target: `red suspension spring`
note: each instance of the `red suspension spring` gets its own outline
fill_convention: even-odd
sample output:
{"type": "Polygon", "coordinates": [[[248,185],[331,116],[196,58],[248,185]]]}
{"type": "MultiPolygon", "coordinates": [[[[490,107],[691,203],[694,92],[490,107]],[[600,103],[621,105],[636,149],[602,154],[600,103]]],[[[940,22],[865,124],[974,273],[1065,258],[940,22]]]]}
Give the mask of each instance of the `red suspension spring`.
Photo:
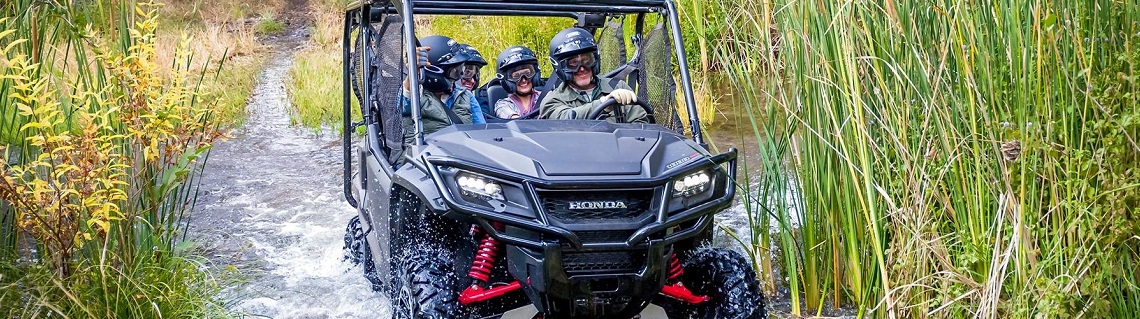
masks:
{"type": "MultiPolygon", "coordinates": [[[[490,278],[491,273],[494,267],[494,263],[498,255],[501,248],[500,243],[489,234],[484,232],[477,226],[473,226],[471,232],[472,236],[477,238],[481,235],[483,236],[476,252],[471,268],[469,272],[469,276],[477,281],[460,293],[459,298],[460,305],[468,305],[496,298],[516,290],[521,289],[521,284],[517,281],[504,285],[484,288],[482,285],[486,285],[490,278]]],[[[502,230],[503,226],[497,223],[492,226],[496,230],[502,230]]]]}
{"type": "Polygon", "coordinates": [[[673,253],[670,258],[669,270],[668,277],[669,281],[675,281],[680,279],[683,274],[683,269],[681,264],[675,253],[673,253]]]}
{"type": "Polygon", "coordinates": [[[693,304],[698,304],[709,300],[710,298],[706,296],[701,296],[695,295],[692,291],[685,287],[681,281],[683,274],[683,269],[678,257],[673,253],[670,257],[668,273],[668,281],[673,283],[662,287],[662,294],[693,304]]]}
{"type": "Polygon", "coordinates": [[[483,235],[477,250],[470,270],[468,276],[485,283],[489,280],[496,258],[499,253],[499,242],[488,233],[484,233],[476,226],[472,226],[472,234],[475,236],[483,235]]]}

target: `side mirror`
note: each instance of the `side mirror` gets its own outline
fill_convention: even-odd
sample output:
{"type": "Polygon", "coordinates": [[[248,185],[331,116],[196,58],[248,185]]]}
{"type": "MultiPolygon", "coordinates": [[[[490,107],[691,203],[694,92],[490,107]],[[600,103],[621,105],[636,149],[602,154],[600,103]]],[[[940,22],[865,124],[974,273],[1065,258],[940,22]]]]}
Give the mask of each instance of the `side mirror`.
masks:
{"type": "Polygon", "coordinates": [[[578,13],[578,21],[575,25],[575,27],[583,28],[588,31],[593,35],[597,29],[603,27],[607,19],[607,15],[603,14],[591,13],[578,13]]]}

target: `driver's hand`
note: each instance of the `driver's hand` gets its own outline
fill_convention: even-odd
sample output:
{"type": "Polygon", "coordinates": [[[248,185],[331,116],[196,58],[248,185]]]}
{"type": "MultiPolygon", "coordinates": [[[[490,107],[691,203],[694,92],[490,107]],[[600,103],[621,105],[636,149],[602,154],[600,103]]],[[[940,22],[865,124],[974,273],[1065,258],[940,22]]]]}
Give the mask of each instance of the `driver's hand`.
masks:
{"type": "Polygon", "coordinates": [[[636,102],[637,98],[636,93],[631,90],[625,89],[615,89],[606,97],[614,98],[616,102],[625,105],[631,104],[636,102]]]}
{"type": "Polygon", "coordinates": [[[422,67],[430,65],[427,52],[432,48],[429,47],[417,47],[417,66],[422,67]]]}

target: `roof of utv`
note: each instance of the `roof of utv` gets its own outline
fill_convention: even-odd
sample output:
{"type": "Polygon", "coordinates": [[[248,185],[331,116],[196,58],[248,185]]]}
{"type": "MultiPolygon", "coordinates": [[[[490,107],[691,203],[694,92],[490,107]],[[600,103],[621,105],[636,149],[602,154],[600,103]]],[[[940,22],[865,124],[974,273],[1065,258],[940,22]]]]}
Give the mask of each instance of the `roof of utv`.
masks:
{"type": "Polygon", "coordinates": [[[670,6],[672,1],[668,0],[465,0],[461,1],[445,0],[365,0],[349,5],[350,9],[357,8],[368,2],[372,3],[373,11],[382,10],[388,13],[394,13],[401,10],[402,2],[411,2],[414,14],[497,15],[556,16],[565,16],[572,13],[587,12],[610,13],[649,13],[670,6]]]}

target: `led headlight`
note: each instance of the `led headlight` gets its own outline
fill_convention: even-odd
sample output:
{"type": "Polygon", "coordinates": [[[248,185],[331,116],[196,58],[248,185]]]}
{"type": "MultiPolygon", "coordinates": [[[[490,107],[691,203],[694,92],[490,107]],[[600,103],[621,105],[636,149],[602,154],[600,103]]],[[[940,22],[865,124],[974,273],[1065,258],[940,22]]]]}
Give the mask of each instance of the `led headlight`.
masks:
{"type": "Polygon", "coordinates": [[[456,181],[460,188],[462,195],[481,198],[485,198],[503,200],[504,198],[501,186],[495,181],[485,177],[465,172],[456,174],[456,181]]]}
{"type": "Polygon", "coordinates": [[[673,181],[673,192],[674,196],[682,197],[686,197],[702,193],[708,189],[710,185],[711,177],[708,171],[700,171],[680,178],[673,181]]]}

